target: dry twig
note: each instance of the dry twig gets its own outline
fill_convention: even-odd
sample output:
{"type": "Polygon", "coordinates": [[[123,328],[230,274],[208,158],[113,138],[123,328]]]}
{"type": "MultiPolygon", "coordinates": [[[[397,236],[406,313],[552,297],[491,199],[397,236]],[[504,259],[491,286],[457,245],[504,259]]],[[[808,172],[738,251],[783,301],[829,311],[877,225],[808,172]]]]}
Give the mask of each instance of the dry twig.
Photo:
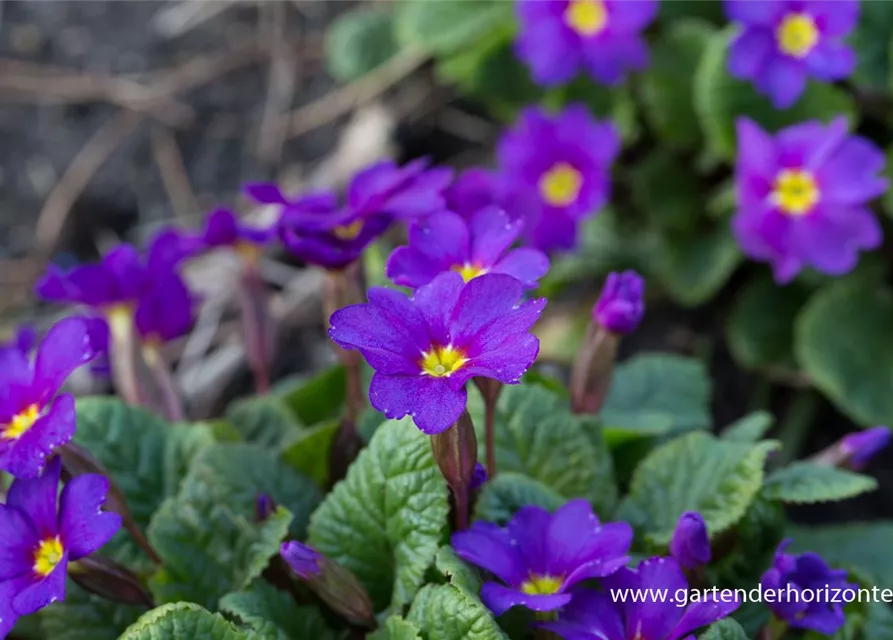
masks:
{"type": "Polygon", "coordinates": [[[174,137],[168,130],[161,129],[154,131],[151,139],[153,156],[159,169],[163,184],[168,195],[176,215],[182,222],[200,210],[200,205],[196,197],[178,146],[174,137]]]}

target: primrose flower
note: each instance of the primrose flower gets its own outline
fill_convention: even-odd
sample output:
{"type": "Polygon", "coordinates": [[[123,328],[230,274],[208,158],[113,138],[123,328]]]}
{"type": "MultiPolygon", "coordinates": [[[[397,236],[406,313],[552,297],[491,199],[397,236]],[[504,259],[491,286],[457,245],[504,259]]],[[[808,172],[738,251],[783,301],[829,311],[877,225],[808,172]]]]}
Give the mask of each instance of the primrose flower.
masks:
{"type": "Polygon", "coordinates": [[[410,414],[420,430],[430,435],[442,432],[456,422],[466,405],[465,382],[476,376],[491,378],[507,384],[516,384],[535,359],[539,348],[539,340],[528,332],[545,306],[545,298],[518,304],[524,290],[518,279],[502,274],[485,274],[465,284],[459,273],[447,272],[417,290],[411,299],[398,291],[375,287],[368,291],[368,303],[349,306],[335,312],[331,317],[329,335],[342,348],[359,350],[376,372],[371,382],[369,394],[371,405],[393,420],[410,414]]]}
{"type": "Polygon", "coordinates": [[[891,432],[887,426],[879,426],[865,431],[850,434],[841,439],[839,446],[844,456],[848,459],[849,466],[855,469],[862,469],[879,452],[890,444],[891,432]]]}
{"type": "Polygon", "coordinates": [[[71,317],[61,320],[51,328],[39,346],[33,363],[19,348],[0,349],[0,470],[8,472],[18,478],[33,478],[39,475],[45,464],[46,459],[54,449],[70,441],[76,429],[75,400],[70,394],[57,395],[67,377],[76,369],[96,357],[104,329],[101,320],[71,317]]]}
{"type": "Polygon", "coordinates": [[[173,271],[153,281],[149,289],[143,293],[139,300],[135,316],[135,324],[143,343],[152,347],[157,347],[188,333],[193,325],[193,298],[182,278],[173,271]]]}
{"type": "MultiPolygon", "coordinates": [[[[541,624],[568,640],[663,640],[694,639],[693,631],[728,616],[741,605],[736,601],[725,602],[722,598],[716,599],[711,595],[704,599],[690,602],[684,607],[670,598],[664,600],[652,599],[637,602],[621,600],[585,588],[576,595],[571,603],[561,611],[557,621],[541,624]]],[[[670,594],[688,591],[688,583],[679,565],[671,558],[651,558],[640,563],[636,569],[623,568],[603,580],[602,584],[612,593],[622,591],[629,593],[651,589],[665,590],[670,594]]]]}
{"type": "Polygon", "coordinates": [[[264,248],[277,237],[278,225],[257,226],[239,219],[233,211],[225,208],[217,208],[208,215],[203,229],[197,236],[185,238],[184,242],[190,243],[201,250],[206,250],[224,247],[231,247],[247,262],[253,263],[258,260],[264,248]]]}
{"type": "Polygon", "coordinates": [[[472,168],[461,172],[453,183],[445,192],[446,209],[457,213],[467,219],[485,207],[499,206],[503,198],[501,177],[493,171],[481,168],[472,168]]]}
{"type": "Polygon", "coordinates": [[[888,182],[877,175],[885,163],[884,154],[865,138],[848,136],[846,118],[838,117],[827,126],[811,121],[783,129],[774,138],[748,119],[739,119],[737,127],[739,147],[735,174],[737,197],[737,211],[732,222],[732,228],[744,253],[755,259],[768,261],[772,266],[776,281],[783,284],[792,280],[806,265],[828,275],[842,275],[852,270],[858,262],[858,251],[878,248],[882,239],[881,228],[866,203],[886,191],[888,182]]]}
{"type": "MultiPolygon", "coordinates": [[[[579,221],[596,214],[607,201],[610,191],[610,166],[620,151],[620,137],[612,123],[594,121],[586,107],[573,104],[556,116],[551,116],[537,108],[529,108],[523,111],[515,127],[503,135],[497,146],[497,156],[504,175],[506,194],[505,209],[525,219],[526,240],[530,244],[546,252],[572,249],[576,246],[579,221]]],[[[537,4],[550,5],[555,3],[542,2],[537,4]]]]}
{"type": "Polygon", "coordinates": [[[726,12],[730,19],[740,24],[741,30],[730,46],[728,65],[729,73],[738,78],[752,81],[757,91],[769,97],[775,107],[781,109],[792,106],[803,93],[808,76],[827,83],[847,78],[855,69],[856,57],[852,50],[844,43],[844,39],[856,26],[859,16],[859,1],[852,0],[725,0],[726,12]]]}
{"type": "Polygon", "coordinates": [[[783,599],[766,603],[775,616],[787,622],[792,628],[809,629],[825,635],[834,635],[845,621],[840,598],[828,598],[827,593],[843,593],[846,589],[858,590],[858,585],[846,582],[847,572],[843,570],[832,570],[819,555],[809,552],[798,555],[784,553],[792,540],[786,538],[777,549],[772,567],[763,574],[761,582],[763,590],[792,590],[796,592],[811,591],[814,597],[808,601],[804,598],[783,599]]]}
{"type": "Polygon", "coordinates": [[[121,518],[118,514],[100,511],[109,489],[109,482],[100,475],[85,475],[74,478],[65,486],[59,499],[57,495],[61,470],[61,459],[57,456],[49,464],[41,477],[32,479],[18,479],[12,483],[5,504],[0,504],[0,529],[3,533],[3,552],[0,556],[0,637],[7,636],[18,617],[32,614],[50,604],[64,599],[68,564],[95,552],[111,539],[121,526],[121,518]]]}
{"type": "Polygon", "coordinates": [[[669,545],[669,549],[673,557],[683,569],[691,569],[709,563],[712,557],[708,531],[703,517],[697,512],[687,511],[681,515],[669,545]]]}
{"type": "Polygon", "coordinates": [[[644,316],[644,279],[634,271],[629,270],[621,273],[611,273],[607,278],[600,296],[593,310],[593,320],[608,331],[617,334],[628,334],[636,329],[644,316]]]}
{"type": "Polygon", "coordinates": [[[497,616],[515,606],[522,606],[535,611],[552,611],[567,605],[575,595],[569,591],[579,582],[612,574],[628,562],[628,552],[634,532],[626,522],[601,523],[587,500],[576,499],[568,502],[552,514],[540,507],[529,505],[518,510],[504,529],[492,523],[477,521],[469,529],[452,534],[451,544],[460,558],[494,574],[503,584],[486,581],[481,590],[481,601],[497,616]]]}
{"type": "Polygon", "coordinates": [[[581,68],[601,84],[614,85],[622,81],[628,71],[637,71],[646,68],[649,62],[649,52],[640,32],[654,20],[658,12],[658,0],[555,0],[551,1],[531,0],[520,0],[516,5],[521,30],[515,49],[518,57],[529,65],[534,80],[540,85],[551,86],[570,82],[581,68]]]}
{"type": "Polygon", "coordinates": [[[24,324],[18,327],[12,339],[5,343],[0,343],[0,349],[7,348],[17,348],[25,354],[30,354],[36,344],[37,338],[37,331],[31,324],[24,324]]]}
{"type": "Polygon", "coordinates": [[[295,574],[304,579],[308,579],[312,577],[317,576],[321,573],[321,563],[324,557],[320,553],[311,547],[296,541],[292,541],[281,544],[281,555],[295,574]]]}
{"type": "Polygon", "coordinates": [[[409,245],[397,248],[391,255],[386,266],[387,275],[397,284],[414,288],[428,283],[441,273],[451,270],[459,273],[466,282],[485,273],[502,273],[516,277],[526,288],[536,288],[537,280],[549,270],[549,260],[541,251],[529,248],[509,249],[522,231],[523,220],[512,221],[504,211],[495,207],[487,207],[473,214],[468,222],[459,215],[449,211],[435,213],[413,223],[409,229],[409,245]]]}

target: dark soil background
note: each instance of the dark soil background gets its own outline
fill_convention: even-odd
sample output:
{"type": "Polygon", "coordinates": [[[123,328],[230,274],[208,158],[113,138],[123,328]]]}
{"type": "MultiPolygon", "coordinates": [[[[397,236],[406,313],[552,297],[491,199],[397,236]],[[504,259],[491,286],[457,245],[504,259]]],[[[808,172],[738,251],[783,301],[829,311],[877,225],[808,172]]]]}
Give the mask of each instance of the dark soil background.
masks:
{"type": "MultiPolygon", "coordinates": [[[[139,243],[163,223],[195,225],[216,203],[237,204],[240,185],[245,181],[311,175],[332,160],[354,108],[295,136],[270,126],[291,111],[330,95],[337,86],[324,70],[324,31],[333,18],[356,4],[348,1],[204,2],[91,1],[83,2],[4,0],[0,17],[0,337],[23,319],[42,321],[56,311],[39,306],[29,292],[49,259],[65,266],[95,259],[111,238],[139,243]],[[146,93],[156,100],[149,108],[146,93]]],[[[795,392],[780,385],[769,386],[734,363],[722,338],[725,313],[737,289],[735,279],[710,306],[691,312],[664,304],[651,307],[641,328],[623,342],[622,357],[643,350],[669,350],[703,357],[713,375],[713,413],[722,427],[754,409],[766,409],[783,424],[795,392]]],[[[423,155],[459,166],[482,161],[499,129],[475,108],[432,82],[430,71],[423,67],[381,91],[381,101],[397,126],[387,134],[401,160],[423,155]]],[[[887,450],[866,470],[880,480],[881,490],[843,503],[796,509],[793,515],[801,522],[848,521],[893,516],[893,450],[887,450]]],[[[310,300],[288,332],[276,367],[282,376],[318,368],[329,360],[317,300],[310,300]]],[[[855,427],[816,393],[812,424],[802,443],[805,455],[824,448],[855,427]]],[[[245,367],[223,383],[217,399],[251,391],[245,367]]],[[[323,170],[322,181],[337,185],[344,176],[328,179],[323,170]]]]}

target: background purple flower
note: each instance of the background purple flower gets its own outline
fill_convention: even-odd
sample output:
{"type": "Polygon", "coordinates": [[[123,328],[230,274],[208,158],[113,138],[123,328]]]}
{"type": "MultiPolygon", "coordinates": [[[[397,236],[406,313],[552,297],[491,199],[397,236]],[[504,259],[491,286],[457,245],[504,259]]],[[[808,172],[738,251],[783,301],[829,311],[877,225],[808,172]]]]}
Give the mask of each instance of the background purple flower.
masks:
{"type": "Polygon", "coordinates": [[[882,241],[882,230],[866,203],[887,190],[888,181],[877,176],[885,163],[884,154],[865,138],[847,135],[846,118],[840,117],[827,126],[813,120],[784,129],[773,137],[745,117],[738,121],[738,154],[735,173],[737,200],[737,211],[732,222],[733,230],[744,253],[752,258],[769,262],[779,283],[790,282],[806,265],[829,275],[842,275],[852,270],[857,264],[859,251],[877,248],[882,241]]]}
{"type": "Polygon", "coordinates": [[[822,558],[814,553],[809,552],[798,555],[784,553],[791,540],[786,538],[777,549],[772,567],[764,573],[761,579],[762,588],[784,591],[790,587],[793,591],[812,590],[813,598],[811,602],[804,602],[805,598],[768,602],[767,605],[777,617],[787,622],[793,628],[810,629],[829,636],[834,634],[845,622],[840,598],[829,598],[824,588],[829,587],[833,595],[835,589],[858,589],[859,585],[846,582],[847,572],[843,570],[832,570],[822,558]]]}
{"type": "Polygon", "coordinates": [[[649,62],[648,48],[640,33],[658,14],[658,0],[519,0],[516,5],[521,28],[516,47],[516,54],[530,66],[533,78],[539,84],[548,86],[567,83],[582,69],[599,82],[610,85],[618,84],[628,72],[645,69],[649,62]]]}
{"type": "Polygon", "coordinates": [[[849,434],[842,439],[839,446],[845,456],[847,456],[850,467],[854,469],[860,469],[867,465],[874,456],[889,445],[891,440],[891,430],[885,426],[878,426],[864,431],[849,434]]]}
{"type": "Polygon", "coordinates": [[[465,383],[474,376],[493,378],[507,384],[516,384],[536,358],[540,343],[529,331],[545,305],[545,298],[518,304],[524,290],[519,280],[503,274],[486,274],[465,284],[459,273],[447,272],[419,288],[411,299],[398,291],[375,287],[368,291],[368,303],[345,307],[332,314],[329,335],[342,348],[359,350],[376,372],[372,380],[369,393],[371,404],[389,418],[398,419],[410,414],[418,428],[429,435],[442,432],[456,421],[466,405],[465,383]]]}
{"type": "Polygon", "coordinates": [[[537,280],[549,270],[549,260],[541,251],[529,248],[509,249],[523,230],[523,220],[512,221],[504,211],[495,207],[488,207],[478,211],[467,221],[457,214],[449,211],[435,213],[412,224],[409,229],[409,245],[396,248],[387,262],[386,273],[396,284],[415,288],[426,284],[442,273],[448,271],[458,272],[466,282],[485,273],[502,273],[516,277],[525,287],[536,288],[537,280]]]}
{"type": "Polygon", "coordinates": [[[460,173],[445,193],[445,204],[447,210],[455,212],[467,219],[485,207],[500,206],[503,198],[502,191],[501,177],[493,171],[481,168],[470,168],[460,173]]]}
{"type": "Polygon", "coordinates": [[[630,270],[620,273],[609,273],[599,298],[593,309],[593,320],[610,332],[621,334],[628,334],[636,329],[644,316],[644,279],[634,271],[630,270]]]}
{"type": "Polygon", "coordinates": [[[220,247],[230,247],[234,248],[250,260],[256,259],[263,247],[275,239],[278,231],[278,225],[274,223],[265,227],[251,225],[239,219],[233,211],[223,208],[219,208],[208,214],[204,228],[198,236],[192,239],[193,243],[204,249],[210,249],[220,247]]]}
{"type": "Polygon", "coordinates": [[[19,478],[33,478],[40,474],[46,459],[55,448],[71,440],[76,428],[74,397],[69,394],[57,395],[67,377],[76,369],[96,357],[102,338],[103,328],[102,321],[82,318],[65,318],[52,327],[40,344],[33,362],[17,348],[0,349],[0,468],[19,478]]]}
{"type": "Polygon", "coordinates": [[[100,511],[109,489],[109,483],[103,476],[84,475],[71,479],[57,499],[62,462],[57,456],[48,466],[42,477],[28,480],[18,479],[11,485],[5,504],[0,504],[0,529],[3,533],[3,546],[0,561],[0,637],[5,637],[18,617],[32,614],[53,602],[64,600],[68,563],[92,554],[108,542],[121,526],[121,518],[118,514],[100,511]]]}
{"type": "Polygon", "coordinates": [[[497,616],[515,606],[522,606],[535,611],[551,611],[567,605],[574,596],[570,591],[573,586],[585,580],[607,576],[626,564],[633,533],[631,528],[626,522],[600,523],[587,500],[577,499],[568,502],[552,514],[538,506],[526,506],[517,511],[505,528],[487,522],[477,521],[468,530],[454,533],[450,542],[460,558],[494,574],[503,584],[486,581],[481,590],[481,600],[497,616]]]}
{"type": "Polygon", "coordinates": [[[839,81],[852,73],[856,64],[855,53],[842,41],[857,25],[859,14],[859,0],[725,0],[727,17],[740,24],[741,30],[730,46],[728,65],[730,74],[738,78],[752,81],[757,91],[769,97],[776,108],[787,108],[794,104],[804,91],[808,77],[827,82],[839,81]]]}
{"type": "Polygon", "coordinates": [[[191,330],[193,323],[193,298],[187,286],[178,274],[172,272],[153,281],[151,286],[139,299],[135,316],[135,324],[143,342],[160,345],[186,334],[191,330]]]}
{"type": "Polygon", "coordinates": [[[688,511],[681,514],[669,546],[670,553],[683,569],[691,569],[709,563],[712,555],[708,531],[704,519],[697,511],[688,511]]]}
{"type": "Polygon", "coordinates": [[[497,154],[505,182],[506,198],[504,208],[514,216],[526,219],[526,238],[528,243],[546,252],[571,249],[576,246],[579,221],[596,214],[606,202],[610,193],[610,167],[620,150],[620,137],[613,124],[595,121],[584,106],[572,105],[556,116],[551,116],[537,108],[529,108],[523,111],[515,127],[504,134],[497,145],[497,154]]]}

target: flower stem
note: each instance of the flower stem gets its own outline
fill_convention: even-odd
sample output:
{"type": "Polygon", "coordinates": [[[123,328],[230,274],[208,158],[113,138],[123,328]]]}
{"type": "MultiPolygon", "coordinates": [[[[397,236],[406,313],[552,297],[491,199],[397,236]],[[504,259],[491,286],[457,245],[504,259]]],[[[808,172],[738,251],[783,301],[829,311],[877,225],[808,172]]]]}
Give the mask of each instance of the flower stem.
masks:
{"type": "Polygon", "coordinates": [[[474,381],[481,393],[484,401],[485,452],[487,472],[490,479],[496,476],[497,467],[495,443],[496,413],[498,400],[503,385],[499,381],[487,378],[475,377],[474,381]]]}
{"type": "Polygon", "coordinates": [[[143,346],[143,357],[153,376],[160,395],[160,401],[164,416],[171,421],[177,422],[184,420],[184,413],[181,399],[177,390],[169,367],[156,345],[148,344],[143,346]]]}
{"type": "Polygon", "coordinates": [[[243,271],[240,291],[243,331],[246,353],[255,381],[255,387],[258,394],[265,395],[270,390],[270,363],[271,343],[270,320],[267,306],[267,296],[258,266],[250,262],[246,262],[243,271]]]}
{"type": "Polygon", "coordinates": [[[140,376],[140,357],[136,342],[135,327],[133,321],[133,314],[131,308],[122,306],[109,309],[106,313],[106,320],[109,327],[110,339],[109,347],[112,373],[115,388],[118,393],[128,404],[141,405],[145,403],[145,395],[140,376]]]}
{"type": "Polygon", "coordinates": [[[594,414],[598,412],[606,399],[610,387],[619,340],[618,336],[593,323],[589,328],[582,347],[573,365],[570,387],[572,407],[573,412],[577,414],[594,414]]]}

